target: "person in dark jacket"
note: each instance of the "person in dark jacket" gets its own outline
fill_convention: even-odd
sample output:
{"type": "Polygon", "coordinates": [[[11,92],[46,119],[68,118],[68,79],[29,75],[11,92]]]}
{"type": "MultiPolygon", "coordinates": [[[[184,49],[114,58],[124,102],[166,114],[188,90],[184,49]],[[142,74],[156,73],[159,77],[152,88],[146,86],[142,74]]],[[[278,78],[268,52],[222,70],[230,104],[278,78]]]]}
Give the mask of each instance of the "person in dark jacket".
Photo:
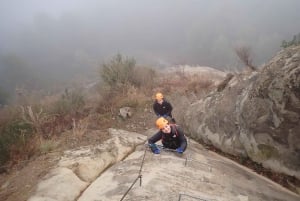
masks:
{"type": "Polygon", "coordinates": [[[173,124],[169,124],[169,123],[165,118],[161,117],[156,120],[156,125],[160,130],[150,138],[149,137],[148,142],[149,146],[154,154],[159,154],[160,150],[155,143],[160,140],[162,140],[163,147],[165,148],[172,149],[176,150],[176,152],[181,154],[186,150],[187,146],[187,141],[183,131],[178,125],[173,124]]]}
{"type": "Polygon", "coordinates": [[[155,97],[156,100],[155,101],[153,105],[153,109],[157,117],[163,117],[167,119],[169,119],[174,123],[175,123],[175,119],[172,116],[172,112],[173,108],[171,104],[166,100],[164,98],[162,93],[157,93],[155,97]]]}

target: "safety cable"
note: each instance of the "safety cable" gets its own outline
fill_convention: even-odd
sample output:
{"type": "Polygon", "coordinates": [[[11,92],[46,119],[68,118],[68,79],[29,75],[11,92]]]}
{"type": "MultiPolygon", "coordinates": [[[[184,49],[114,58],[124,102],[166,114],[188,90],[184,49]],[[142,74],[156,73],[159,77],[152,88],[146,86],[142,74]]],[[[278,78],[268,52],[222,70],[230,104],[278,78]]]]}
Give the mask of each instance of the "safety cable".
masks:
{"type": "Polygon", "coordinates": [[[145,146],[144,153],[142,161],[139,172],[139,176],[141,173],[144,162],[146,154],[147,149],[145,146]]]}
{"type": "Polygon", "coordinates": [[[139,178],[140,178],[140,175],[137,176],[139,177],[137,177],[129,188],[120,200],[121,201],[123,200],[131,189],[139,178]]]}
{"type": "Polygon", "coordinates": [[[129,188],[125,193],[120,200],[121,201],[123,200],[132,188],[139,178],[140,180],[140,187],[142,184],[142,174],[141,176],[142,169],[144,162],[146,154],[147,148],[145,147],[142,161],[139,172],[137,177],[129,188]]]}
{"type": "MultiPolygon", "coordinates": [[[[131,185],[125,193],[120,200],[120,201],[124,201],[123,200],[130,191],[137,181],[139,178],[140,180],[140,187],[142,184],[142,174],[141,174],[145,159],[146,153],[149,148],[148,144],[145,144],[145,147],[143,156],[141,164],[138,175],[131,185]]],[[[215,201],[215,199],[206,199],[189,195],[188,194],[180,193],[179,196],[179,201],[180,201],[182,196],[186,196],[192,198],[204,201],[215,201]]],[[[209,170],[210,172],[212,171],[212,167],[209,164],[201,162],[198,160],[194,159],[190,157],[189,156],[189,161],[192,161],[204,164],[205,165],[209,166],[209,170]]],[[[176,152],[176,150],[163,147],[162,145],[156,145],[162,150],[168,152],[176,152]]],[[[185,160],[185,166],[187,165],[188,157],[186,157],[185,160]]],[[[218,161],[217,159],[216,161],[218,161]]],[[[222,162],[221,160],[220,162],[222,162]]]]}

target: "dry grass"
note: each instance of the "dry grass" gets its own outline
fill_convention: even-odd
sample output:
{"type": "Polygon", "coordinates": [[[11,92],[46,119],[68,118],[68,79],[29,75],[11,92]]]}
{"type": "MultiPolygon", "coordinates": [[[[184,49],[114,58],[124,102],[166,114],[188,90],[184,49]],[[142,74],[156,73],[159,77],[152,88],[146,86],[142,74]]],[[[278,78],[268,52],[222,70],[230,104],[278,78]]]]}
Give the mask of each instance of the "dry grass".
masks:
{"type": "Polygon", "coordinates": [[[136,108],[142,105],[146,102],[150,100],[149,96],[147,95],[143,89],[132,85],[127,85],[122,88],[117,89],[107,88],[103,88],[99,91],[100,97],[98,101],[98,105],[96,111],[102,114],[109,113],[112,115],[115,115],[120,107],[129,107],[136,108]]]}
{"type": "Polygon", "coordinates": [[[45,121],[45,120],[47,117],[48,116],[44,113],[42,108],[39,109],[39,111],[34,111],[31,106],[23,107],[25,106],[20,106],[22,119],[26,122],[32,125],[38,135],[42,134],[42,127],[41,127],[45,121]]]}
{"type": "Polygon", "coordinates": [[[72,122],[73,120],[73,129],[72,127],[73,134],[76,138],[81,139],[84,134],[86,133],[88,126],[89,123],[88,118],[82,119],[80,119],[80,120],[76,122],[76,121],[73,117],[72,122]]]}
{"type": "Polygon", "coordinates": [[[26,139],[26,136],[22,135],[23,139],[20,140],[12,144],[11,145],[9,148],[9,160],[10,158],[8,165],[10,167],[23,161],[26,160],[30,159],[32,156],[36,154],[37,149],[39,142],[37,138],[32,138],[26,139]]]}
{"type": "Polygon", "coordinates": [[[10,122],[18,118],[19,118],[20,114],[20,113],[17,107],[13,106],[8,106],[10,107],[0,108],[0,128],[4,126],[10,122]]]}
{"type": "Polygon", "coordinates": [[[46,139],[41,139],[39,144],[38,149],[41,154],[45,154],[50,152],[54,150],[59,146],[59,142],[55,140],[51,139],[45,140],[46,139]]]}
{"type": "Polygon", "coordinates": [[[205,77],[201,77],[193,76],[187,84],[186,86],[186,90],[193,93],[198,94],[202,92],[207,92],[214,87],[214,84],[213,80],[205,77]]]}
{"type": "Polygon", "coordinates": [[[22,104],[18,106],[12,105],[0,109],[0,166],[7,162],[14,163],[21,160],[26,160],[35,154],[39,154],[40,146],[43,146],[42,140],[46,139],[51,140],[53,136],[58,135],[65,130],[72,128],[72,118],[80,119],[83,114],[80,111],[84,104],[81,94],[72,92],[70,93],[66,93],[58,98],[52,99],[45,101],[41,98],[34,101],[36,102],[29,102],[29,97],[27,100],[28,105],[22,104]],[[60,110],[54,110],[58,108],[60,110]],[[59,112],[56,115],[55,112],[59,112]]]}
{"type": "Polygon", "coordinates": [[[194,96],[201,97],[205,94],[207,94],[210,90],[214,89],[216,84],[215,83],[218,78],[216,78],[214,74],[208,75],[201,75],[195,74],[197,75],[185,74],[187,73],[177,71],[176,73],[175,71],[175,76],[162,77],[159,81],[159,87],[156,88],[156,91],[160,91],[166,94],[178,93],[183,94],[193,94],[194,96]]]}

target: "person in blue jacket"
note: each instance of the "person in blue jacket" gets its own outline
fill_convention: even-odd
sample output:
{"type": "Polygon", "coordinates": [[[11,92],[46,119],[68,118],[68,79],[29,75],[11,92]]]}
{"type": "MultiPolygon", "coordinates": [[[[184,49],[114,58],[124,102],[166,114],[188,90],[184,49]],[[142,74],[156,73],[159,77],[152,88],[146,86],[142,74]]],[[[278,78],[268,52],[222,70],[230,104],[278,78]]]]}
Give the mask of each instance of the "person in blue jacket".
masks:
{"type": "Polygon", "coordinates": [[[160,140],[162,140],[163,147],[165,148],[172,149],[176,150],[176,152],[181,154],[186,150],[187,146],[187,141],[183,131],[178,125],[174,124],[169,124],[169,122],[163,117],[161,117],[156,120],[156,125],[160,130],[150,138],[149,137],[148,142],[149,146],[154,154],[159,154],[160,150],[155,143],[160,140]]]}
{"type": "Polygon", "coordinates": [[[173,108],[171,104],[166,100],[164,98],[162,93],[157,93],[155,96],[155,102],[153,104],[153,108],[154,112],[157,116],[158,117],[165,117],[163,118],[169,119],[174,123],[175,123],[175,119],[172,116],[172,112],[173,108]]]}

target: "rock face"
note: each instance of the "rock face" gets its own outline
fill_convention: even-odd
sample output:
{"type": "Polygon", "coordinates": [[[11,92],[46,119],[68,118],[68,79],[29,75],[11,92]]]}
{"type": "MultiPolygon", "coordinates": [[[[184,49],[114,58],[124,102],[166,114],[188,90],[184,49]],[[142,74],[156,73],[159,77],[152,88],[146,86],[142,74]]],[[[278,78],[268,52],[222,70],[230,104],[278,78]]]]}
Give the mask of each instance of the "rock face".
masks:
{"type": "Polygon", "coordinates": [[[186,131],[196,140],[211,144],[225,152],[236,155],[249,156],[252,160],[260,163],[265,167],[269,168],[275,171],[280,172],[300,178],[300,46],[296,46],[280,51],[273,59],[258,72],[236,75],[228,81],[227,85],[220,90],[217,90],[206,97],[192,104],[187,110],[184,116],[184,122],[186,131]]]}
{"type": "Polygon", "coordinates": [[[71,201],[78,200],[78,197],[99,175],[113,164],[124,159],[132,152],[133,152],[136,146],[142,144],[146,141],[146,136],[136,133],[111,128],[108,131],[111,137],[111,138],[104,143],[96,146],[90,146],[80,147],[77,149],[65,151],[56,168],[46,175],[40,182],[35,193],[28,201],[71,201]]]}
{"type": "Polygon", "coordinates": [[[148,136],[151,136],[158,130],[153,128],[142,134],[115,129],[108,129],[112,138],[98,145],[79,147],[75,149],[66,151],[56,166],[46,176],[42,178],[37,187],[36,192],[27,201],[108,201],[123,200],[132,201],[205,200],[240,201],[265,200],[288,201],[299,201],[299,195],[290,191],[242,166],[234,162],[207,150],[192,139],[188,138],[188,146],[186,151],[182,154],[178,154],[169,150],[161,149],[161,154],[153,154],[148,146],[144,146],[148,136]]]}

